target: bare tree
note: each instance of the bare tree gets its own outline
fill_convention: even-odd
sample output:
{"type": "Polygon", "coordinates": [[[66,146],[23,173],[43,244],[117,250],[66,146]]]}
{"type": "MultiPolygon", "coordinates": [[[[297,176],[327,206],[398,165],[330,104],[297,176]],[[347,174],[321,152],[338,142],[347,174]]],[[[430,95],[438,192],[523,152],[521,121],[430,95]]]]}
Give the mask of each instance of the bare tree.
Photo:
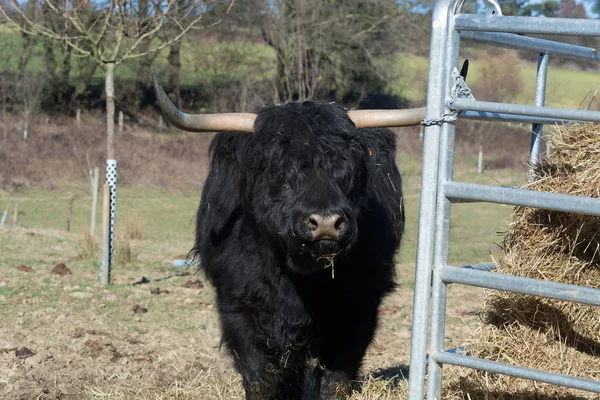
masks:
{"type": "MultiPolygon", "coordinates": [[[[8,71],[3,69],[4,70],[0,70],[0,96],[2,112],[3,147],[6,148],[7,144],[8,128],[8,123],[6,115],[7,107],[7,102],[9,99],[9,94],[7,88],[7,76],[8,71]]],[[[0,34],[0,54],[2,55],[0,58],[0,66],[7,66],[14,53],[10,48],[9,43],[3,36],[5,35],[0,34]]]]}
{"type": "MultiPolygon", "coordinates": [[[[146,57],[181,39],[190,30],[199,26],[204,14],[217,0],[142,0],[134,2],[127,0],[112,0],[93,2],[82,0],[63,1],[57,0],[42,0],[33,4],[53,14],[53,24],[48,24],[46,19],[36,17],[32,11],[22,8],[18,0],[7,0],[0,4],[0,14],[14,27],[20,30],[23,34],[54,41],[63,45],[71,56],[88,58],[104,71],[107,118],[107,159],[115,159],[114,119],[115,115],[115,89],[114,80],[115,68],[127,60],[146,57]],[[186,13],[180,13],[176,4],[186,1],[186,13]],[[62,20],[61,24],[56,24],[56,19],[62,20]]],[[[229,0],[231,6],[234,0],[229,0]]]]}
{"type": "Polygon", "coordinates": [[[15,104],[18,110],[21,112],[23,120],[23,138],[26,142],[28,138],[30,129],[30,122],[39,109],[45,82],[43,78],[29,74],[26,74],[18,80],[15,89],[15,104]]]}
{"type": "Polygon", "coordinates": [[[354,90],[361,93],[382,90],[386,78],[375,61],[377,57],[391,54],[397,51],[396,26],[401,14],[395,0],[254,0],[255,6],[247,12],[255,13],[254,20],[259,21],[262,35],[265,42],[274,49],[276,58],[276,73],[275,80],[276,88],[275,101],[282,101],[292,99],[309,99],[315,97],[328,97],[333,93],[338,101],[354,90]]]}
{"type": "Polygon", "coordinates": [[[3,138],[3,147],[6,148],[7,144],[8,128],[8,124],[6,114],[7,91],[6,88],[6,80],[3,74],[0,79],[0,94],[2,102],[2,106],[3,138]]]}

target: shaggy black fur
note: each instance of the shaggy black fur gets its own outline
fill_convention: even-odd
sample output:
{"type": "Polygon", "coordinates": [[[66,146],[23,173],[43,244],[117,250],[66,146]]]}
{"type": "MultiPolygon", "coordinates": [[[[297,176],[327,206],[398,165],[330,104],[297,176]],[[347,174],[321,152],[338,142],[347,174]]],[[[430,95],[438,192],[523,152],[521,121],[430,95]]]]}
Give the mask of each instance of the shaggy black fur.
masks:
{"type": "Polygon", "coordinates": [[[201,258],[201,265],[216,289],[224,343],[230,351],[243,380],[247,399],[336,399],[347,395],[376,328],[378,307],[383,297],[394,288],[394,254],[399,246],[404,227],[401,181],[395,162],[395,134],[387,129],[357,129],[343,108],[334,105],[306,102],[267,107],[258,114],[254,134],[224,132],[217,135],[211,145],[211,169],[203,192],[197,219],[196,243],[193,252],[201,258]],[[306,217],[314,213],[342,215],[344,223],[338,240],[312,240],[306,217]]]}

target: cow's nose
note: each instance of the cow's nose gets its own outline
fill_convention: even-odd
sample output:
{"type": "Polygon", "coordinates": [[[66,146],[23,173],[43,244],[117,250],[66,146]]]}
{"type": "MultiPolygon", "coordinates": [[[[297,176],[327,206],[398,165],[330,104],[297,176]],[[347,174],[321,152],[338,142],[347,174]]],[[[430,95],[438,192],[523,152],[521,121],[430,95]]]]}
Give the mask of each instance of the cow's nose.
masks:
{"type": "Polygon", "coordinates": [[[340,232],[344,230],[347,224],[346,218],[339,214],[312,214],[307,218],[306,223],[313,237],[313,240],[338,240],[340,236],[340,232]]]}

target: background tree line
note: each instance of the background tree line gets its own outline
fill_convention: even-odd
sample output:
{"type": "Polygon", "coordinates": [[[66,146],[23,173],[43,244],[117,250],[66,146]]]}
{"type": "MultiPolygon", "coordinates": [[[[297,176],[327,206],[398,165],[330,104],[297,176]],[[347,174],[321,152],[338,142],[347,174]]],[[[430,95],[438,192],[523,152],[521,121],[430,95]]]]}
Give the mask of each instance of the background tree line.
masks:
{"type": "MultiPolygon", "coordinates": [[[[433,0],[398,1],[394,0],[249,0],[200,2],[187,0],[171,0],[167,3],[148,0],[115,0],[88,2],[80,0],[30,0],[20,3],[9,0],[0,0],[4,13],[0,17],[0,73],[4,89],[1,95],[9,111],[40,108],[47,113],[72,113],[77,107],[91,109],[102,107],[105,100],[104,79],[111,62],[121,66],[115,72],[117,103],[132,117],[154,102],[149,71],[157,70],[172,99],[181,107],[197,110],[225,111],[249,111],[266,103],[315,98],[335,101],[351,106],[368,106],[375,100],[378,107],[399,107],[403,100],[393,96],[389,83],[399,71],[392,64],[396,54],[427,56],[433,0]],[[170,6],[163,25],[158,29],[160,11],[164,12],[165,3],[170,6]],[[137,43],[132,51],[128,50],[139,38],[153,29],[157,31],[137,43]],[[113,19],[103,26],[107,12],[114,12],[113,19]],[[186,35],[177,40],[173,40],[183,29],[186,35]],[[78,29],[75,15],[84,27],[78,29]],[[119,20],[125,25],[121,28],[117,27],[119,20]]],[[[524,0],[504,0],[500,3],[505,14],[581,18],[587,17],[583,4],[571,0],[532,2],[524,0]]],[[[592,39],[573,39],[576,44],[593,45],[592,39]]],[[[468,11],[477,12],[480,5],[474,2],[466,5],[468,11]]]]}

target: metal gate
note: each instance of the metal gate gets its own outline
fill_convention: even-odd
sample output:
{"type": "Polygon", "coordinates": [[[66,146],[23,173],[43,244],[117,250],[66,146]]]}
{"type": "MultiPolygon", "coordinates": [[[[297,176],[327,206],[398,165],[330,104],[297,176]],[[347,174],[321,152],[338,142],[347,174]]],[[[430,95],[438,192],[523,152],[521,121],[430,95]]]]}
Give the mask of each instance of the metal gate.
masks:
{"type": "Polygon", "coordinates": [[[457,283],[600,306],[600,290],[547,281],[500,274],[476,268],[459,268],[448,265],[451,205],[460,202],[488,202],[600,216],[600,199],[540,192],[524,189],[483,185],[453,181],[455,119],[461,118],[532,123],[531,163],[535,164],[539,158],[542,124],[575,121],[600,121],[600,112],[544,107],[546,80],[549,55],[555,54],[565,57],[600,61],[598,50],[518,34],[578,35],[600,37],[600,20],[566,19],[504,16],[495,0],[487,0],[487,15],[462,14],[463,0],[437,0],[433,14],[426,116],[424,134],[423,162],[417,257],[416,265],[409,380],[409,400],[423,400],[424,394],[426,364],[428,364],[427,399],[441,399],[442,364],[452,364],[600,393],[600,382],[489,361],[455,353],[444,352],[443,345],[445,325],[447,283],[457,283]],[[528,105],[475,101],[457,70],[461,38],[516,49],[533,51],[539,54],[535,104],[528,105]],[[431,331],[428,337],[428,324],[431,319],[431,331]],[[429,355],[427,362],[427,344],[429,337],[429,355]]]}

